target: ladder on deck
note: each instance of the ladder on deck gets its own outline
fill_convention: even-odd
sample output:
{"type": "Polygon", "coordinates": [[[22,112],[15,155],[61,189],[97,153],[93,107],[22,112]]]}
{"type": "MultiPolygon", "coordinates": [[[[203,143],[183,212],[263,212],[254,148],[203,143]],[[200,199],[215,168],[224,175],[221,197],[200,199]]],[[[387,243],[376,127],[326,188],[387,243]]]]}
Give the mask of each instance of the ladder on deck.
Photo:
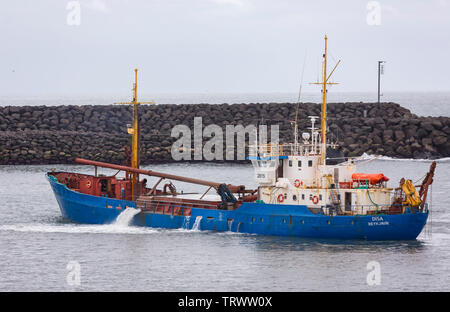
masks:
{"type": "Polygon", "coordinates": [[[337,212],[338,211],[340,210],[341,201],[340,201],[335,183],[333,183],[333,180],[331,175],[329,175],[327,176],[330,186],[330,195],[332,203],[333,208],[335,208],[337,212]]]}

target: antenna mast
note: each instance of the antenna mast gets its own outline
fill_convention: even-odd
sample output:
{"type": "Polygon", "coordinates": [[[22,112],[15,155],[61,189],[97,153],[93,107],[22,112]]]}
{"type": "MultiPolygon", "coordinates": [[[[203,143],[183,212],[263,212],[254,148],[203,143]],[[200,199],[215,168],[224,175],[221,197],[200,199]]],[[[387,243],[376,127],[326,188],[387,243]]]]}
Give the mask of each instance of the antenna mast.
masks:
{"type": "Polygon", "coordinates": [[[305,55],[303,65],[300,84],[299,93],[297,101],[296,114],[295,113],[294,132],[294,144],[296,152],[298,151],[298,111],[301,97],[301,93],[303,81],[304,72],[306,61],[306,52],[305,50],[305,55]]]}
{"type": "Polygon", "coordinates": [[[321,112],[322,110],[321,117],[321,164],[326,166],[326,126],[327,128],[326,119],[327,89],[327,85],[333,85],[338,83],[327,82],[340,62],[340,59],[327,77],[327,37],[325,34],[325,45],[323,57],[323,81],[321,82],[311,83],[313,84],[322,85],[322,107],[321,112]]]}

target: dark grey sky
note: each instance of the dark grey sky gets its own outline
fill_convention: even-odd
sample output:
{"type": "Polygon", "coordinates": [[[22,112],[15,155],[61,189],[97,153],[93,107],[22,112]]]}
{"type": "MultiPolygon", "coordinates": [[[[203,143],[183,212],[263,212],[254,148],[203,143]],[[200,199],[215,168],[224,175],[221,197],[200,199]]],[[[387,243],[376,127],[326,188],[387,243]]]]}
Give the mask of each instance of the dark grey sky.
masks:
{"type": "Polygon", "coordinates": [[[380,1],[380,25],[368,25],[367,17],[375,12],[367,7],[369,1],[234,0],[81,0],[80,26],[67,25],[67,16],[74,11],[66,9],[67,0],[16,0],[2,2],[0,13],[0,95],[89,94],[125,94],[130,92],[134,67],[140,67],[141,91],[147,93],[174,92],[297,92],[305,51],[307,51],[307,62],[304,77],[304,91],[314,91],[318,89],[305,83],[317,80],[323,46],[323,35],[328,34],[331,66],[340,58],[341,64],[333,77],[340,85],[332,87],[336,91],[376,91],[377,60],[387,61],[383,83],[384,91],[450,91],[450,1],[444,0],[380,1]]]}

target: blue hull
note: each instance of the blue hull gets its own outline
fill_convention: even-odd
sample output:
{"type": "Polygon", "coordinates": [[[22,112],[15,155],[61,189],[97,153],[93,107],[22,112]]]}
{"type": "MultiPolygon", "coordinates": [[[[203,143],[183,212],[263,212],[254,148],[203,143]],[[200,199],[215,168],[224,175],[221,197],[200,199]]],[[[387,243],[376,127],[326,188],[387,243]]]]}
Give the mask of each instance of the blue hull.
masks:
{"type": "MultiPolygon", "coordinates": [[[[292,236],[311,238],[385,240],[415,240],[426,224],[428,213],[419,212],[394,215],[360,216],[337,216],[333,217],[312,213],[304,206],[255,203],[244,203],[237,209],[233,211],[192,208],[190,217],[148,212],[139,212],[132,221],[132,225],[171,229],[182,228],[191,229],[197,217],[201,217],[199,226],[200,230],[225,231],[265,235],[292,236]]],[[[47,176],[61,210],[63,217],[78,223],[99,224],[105,224],[112,223],[122,211],[128,207],[135,207],[135,202],[88,195],[73,191],[47,176]]]]}

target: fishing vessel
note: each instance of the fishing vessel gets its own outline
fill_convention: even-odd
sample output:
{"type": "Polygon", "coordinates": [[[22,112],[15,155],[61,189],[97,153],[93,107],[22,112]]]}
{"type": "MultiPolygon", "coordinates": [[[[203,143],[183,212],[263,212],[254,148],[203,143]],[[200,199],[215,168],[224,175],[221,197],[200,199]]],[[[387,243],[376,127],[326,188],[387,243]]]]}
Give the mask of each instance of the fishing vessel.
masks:
{"type": "Polygon", "coordinates": [[[226,231],[266,235],[294,236],[310,238],[383,240],[415,240],[426,224],[429,213],[427,197],[433,179],[436,163],[432,163],[428,172],[420,185],[416,185],[409,179],[401,179],[397,187],[391,188],[387,186],[388,177],[381,173],[361,173],[356,170],[358,162],[349,157],[337,162],[327,157],[327,149],[333,145],[327,142],[327,85],[332,84],[329,80],[336,67],[328,75],[327,70],[327,38],[325,35],[325,51],[323,55],[323,67],[320,85],[322,89],[321,117],[310,116],[311,127],[299,137],[298,126],[295,122],[294,143],[284,144],[273,142],[262,144],[257,142],[249,147],[248,158],[254,167],[257,189],[247,189],[242,185],[236,185],[181,176],[140,168],[139,150],[140,132],[138,105],[145,103],[137,101],[137,68],[135,72],[134,97],[129,104],[133,105],[133,125],[127,129],[132,137],[132,148],[125,165],[113,164],[77,158],[76,163],[94,166],[93,175],[72,172],[50,171],[46,175],[64,217],[77,223],[102,224],[113,223],[122,211],[134,209],[132,225],[174,229],[181,228],[214,231],[226,231]],[[188,194],[177,191],[172,181],[181,181],[207,187],[201,194],[188,194]],[[115,169],[118,173],[108,176],[97,174],[97,167],[115,169]],[[156,177],[155,185],[147,186],[147,179],[143,176],[156,177]],[[320,128],[315,126],[320,117],[320,128]],[[216,194],[206,194],[214,189],[216,194]]]}

